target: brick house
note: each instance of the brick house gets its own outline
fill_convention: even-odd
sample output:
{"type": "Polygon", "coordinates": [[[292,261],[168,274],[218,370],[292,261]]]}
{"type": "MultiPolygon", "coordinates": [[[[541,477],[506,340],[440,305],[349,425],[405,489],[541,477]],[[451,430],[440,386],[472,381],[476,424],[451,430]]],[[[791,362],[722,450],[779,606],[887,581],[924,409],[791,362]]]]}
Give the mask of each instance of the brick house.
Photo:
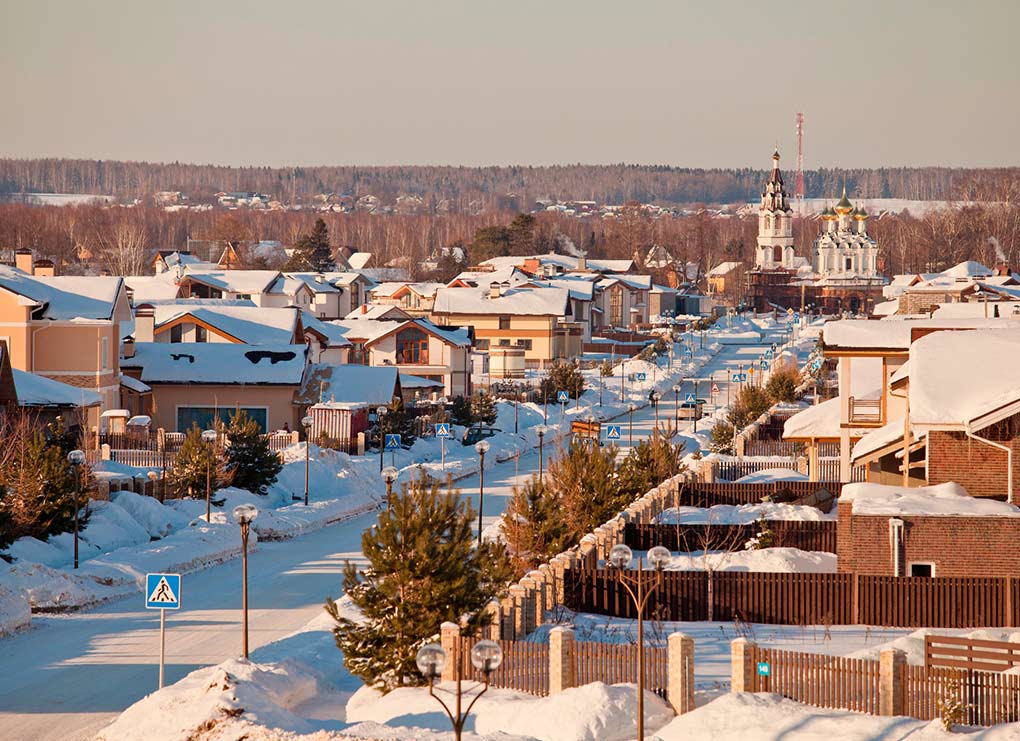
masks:
{"type": "Polygon", "coordinates": [[[1015,557],[1016,542],[1020,542],[1020,508],[1007,503],[973,498],[960,485],[951,483],[919,488],[906,488],[864,483],[844,486],[837,504],[837,555],[839,572],[867,575],[951,577],[1020,577],[1020,562],[1015,557]]]}

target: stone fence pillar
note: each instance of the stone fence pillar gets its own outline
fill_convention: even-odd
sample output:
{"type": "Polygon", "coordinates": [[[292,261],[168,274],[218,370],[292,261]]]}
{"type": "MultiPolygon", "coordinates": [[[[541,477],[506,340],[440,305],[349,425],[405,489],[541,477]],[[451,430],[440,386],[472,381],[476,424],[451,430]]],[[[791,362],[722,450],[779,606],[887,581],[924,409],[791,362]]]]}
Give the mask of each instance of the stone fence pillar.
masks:
{"type": "Polygon", "coordinates": [[[576,683],[576,664],[574,654],[575,645],[573,629],[560,626],[552,629],[549,634],[549,691],[550,695],[556,694],[566,689],[574,687],[576,683]]]}
{"type": "Polygon", "coordinates": [[[667,698],[675,713],[681,714],[694,710],[694,657],[695,647],[693,638],[680,632],[676,632],[669,635],[667,642],[667,698]]]}
{"type": "Polygon", "coordinates": [[[898,716],[905,715],[905,697],[903,683],[906,654],[900,649],[886,649],[880,652],[879,701],[879,716],[898,716]]]}
{"type": "Polygon", "coordinates": [[[453,681],[457,679],[458,664],[460,660],[460,626],[453,622],[448,621],[441,624],[441,644],[446,654],[447,659],[446,664],[441,674],[441,681],[453,681]]]}
{"type": "Polygon", "coordinates": [[[731,692],[753,692],[755,667],[752,662],[754,645],[745,638],[739,638],[731,641],[731,692]]]}

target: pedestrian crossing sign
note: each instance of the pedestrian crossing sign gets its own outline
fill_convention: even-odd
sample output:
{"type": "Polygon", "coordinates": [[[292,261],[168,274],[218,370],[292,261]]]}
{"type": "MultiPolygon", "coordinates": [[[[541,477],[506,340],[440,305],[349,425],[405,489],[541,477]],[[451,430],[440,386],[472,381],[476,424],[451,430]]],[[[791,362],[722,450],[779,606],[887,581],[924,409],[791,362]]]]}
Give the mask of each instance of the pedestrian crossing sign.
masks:
{"type": "Polygon", "coordinates": [[[401,446],[401,434],[385,434],[385,448],[388,450],[398,450],[401,446]]]}
{"type": "Polygon", "coordinates": [[[146,600],[145,605],[146,609],[180,609],[181,603],[181,574],[151,573],[146,575],[146,585],[145,592],[146,600]]]}
{"type": "Polygon", "coordinates": [[[569,395],[567,391],[557,391],[557,403],[567,403],[569,399],[569,395]]]}
{"type": "Polygon", "coordinates": [[[696,399],[693,393],[688,393],[685,397],[684,402],[687,403],[695,403],[696,399]]]}
{"type": "Polygon", "coordinates": [[[647,374],[643,372],[639,372],[638,374],[637,372],[637,380],[640,381],[645,381],[647,377],[647,374]]]}
{"type": "Polygon", "coordinates": [[[435,436],[439,438],[448,438],[452,437],[449,423],[436,423],[435,428],[435,436]]]}
{"type": "Polygon", "coordinates": [[[609,425],[607,428],[607,439],[612,440],[621,440],[621,425],[609,425]]]}

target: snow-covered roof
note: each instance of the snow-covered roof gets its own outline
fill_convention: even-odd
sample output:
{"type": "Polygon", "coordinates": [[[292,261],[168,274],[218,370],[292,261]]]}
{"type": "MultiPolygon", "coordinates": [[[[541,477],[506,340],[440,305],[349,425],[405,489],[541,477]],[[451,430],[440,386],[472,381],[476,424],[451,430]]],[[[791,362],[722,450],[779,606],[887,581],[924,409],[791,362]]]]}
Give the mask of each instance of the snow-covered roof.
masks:
{"type": "Polygon", "coordinates": [[[613,275],[602,279],[596,283],[596,287],[603,290],[617,283],[621,283],[630,289],[637,290],[649,290],[652,284],[650,275],[613,275]]]}
{"type": "Polygon", "coordinates": [[[152,388],[143,383],[139,380],[127,375],[121,374],[121,386],[131,391],[138,393],[150,393],[152,388]]]}
{"type": "Polygon", "coordinates": [[[707,277],[719,277],[724,276],[741,266],[743,264],[738,261],[724,261],[707,272],[707,277]]]}
{"type": "Polygon", "coordinates": [[[260,294],[268,291],[280,275],[279,271],[267,270],[201,270],[188,265],[181,281],[191,280],[227,292],[247,294],[260,294]]]}
{"type": "Polygon", "coordinates": [[[879,302],[874,307],[873,314],[877,316],[889,316],[894,314],[898,311],[899,305],[899,300],[891,300],[889,301],[879,302]]]}
{"type": "Polygon", "coordinates": [[[828,349],[883,350],[906,350],[910,347],[912,329],[953,329],[1016,328],[1015,321],[1008,319],[952,319],[948,320],[930,319],[903,319],[892,318],[885,320],[843,320],[826,322],[823,331],[823,340],[828,349]]]}
{"type": "Polygon", "coordinates": [[[299,401],[306,403],[333,402],[346,403],[374,406],[389,404],[396,392],[399,375],[397,366],[368,366],[352,364],[339,365],[327,364],[314,364],[309,366],[299,396],[299,401]]]}
{"type": "Polygon", "coordinates": [[[350,346],[351,342],[344,336],[345,332],[344,328],[333,323],[324,321],[319,319],[308,312],[302,311],[302,322],[306,331],[318,334],[319,338],[324,338],[326,347],[341,347],[350,346]]]}
{"type": "Polygon", "coordinates": [[[965,332],[935,332],[920,339],[911,346],[909,400],[911,422],[915,425],[961,425],[972,422],[1020,399],[1017,369],[1020,365],[1020,331],[1013,320],[1004,320],[1013,325],[1014,330],[977,330],[965,332]]]}
{"type": "Polygon", "coordinates": [[[121,360],[121,367],[141,369],[141,380],[145,383],[177,384],[194,383],[242,385],[297,385],[301,383],[305,365],[306,347],[302,345],[252,345],[229,343],[143,343],[135,343],[135,356],[121,360]]]}
{"type": "Polygon", "coordinates": [[[951,481],[939,485],[911,488],[868,483],[844,484],[838,502],[852,502],[853,515],[903,516],[967,516],[996,517],[1020,517],[1020,508],[1008,503],[982,498],[971,497],[962,486],[951,481]]]}
{"type": "MultiPolygon", "coordinates": [[[[869,432],[860,439],[854,446],[851,453],[851,462],[856,463],[862,459],[895,443],[902,443],[904,432],[904,417],[899,417],[880,427],[869,432]]],[[[916,436],[912,435],[911,444],[925,437],[928,433],[920,432],[916,436]]]]}
{"type": "Polygon", "coordinates": [[[811,406],[787,419],[784,423],[783,439],[840,439],[840,400],[838,396],[815,405],[811,406]]]}
{"type": "Polygon", "coordinates": [[[450,281],[449,286],[459,281],[475,286],[488,288],[491,283],[508,283],[512,286],[532,281],[532,277],[515,266],[509,265],[490,271],[468,270],[463,271],[450,281]]]}
{"type": "MultiPolygon", "coordinates": [[[[526,256],[503,256],[491,258],[482,262],[483,265],[492,265],[498,268],[524,265],[527,260],[536,260],[541,264],[549,264],[556,265],[566,270],[578,270],[579,258],[575,256],[551,253],[526,256]]],[[[614,273],[626,273],[634,268],[634,260],[619,260],[592,258],[586,258],[587,269],[592,271],[614,273]]]]}
{"type": "Polygon", "coordinates": [[[995,271],[975,261],[964,261],[942,272],[941,275],[954,278],[969,277],[982,277],[991,276],[995,271]]]}
{"type": "MultiPolygon", "coordinates": [[[[327,279],[329,274],[305,272],[306,273],[284,273],[284,278],[289,281],[295,281],[299,283],[304,284],[315,293],[338,293],[339,289],[327,279]]],[[[290,288],[294,284],[288,283],[286,288],[290,288]]],[[[291,291],[286,291],[289,296],[291,291]]]]}
{"type": "Polygon", "coordinates": [[[346,320],[382,320],[387,319],[392,320],[407,319],[411,316],[399,306],[388,304],[364,304],[350,311],[344,318],[346,320]]]}
{"type": "Polygon", "coordinates": [[[32,373],[11,368],[19,407],[89,407],[101,405],[101,397],[97,392],[66,384],[32,373]]]}
{"type": "Polygon", "coordinates": [[[5,289],[21,297],[24,303],[44,308],[40,316],[46,319],[64,321],[79,319],[90,320],[112,319],[117,301],[124,284],[122,278],[101,276],[65,276],[47,277],[33,276],[11,267],[0,265],[0,289],[5,289]]]}
{"type": "Polygon", "coordinates": [[[400,378],[402,389],[409,389],[444,388],[444,382],[432,380],[426,378],[405,373],[400,373],[400,378]]]}
{"type": "Polygon", "coordinates": [[[285,308],[246,306],[217,306],[210,304],[198,306],[171,304],[157,304],[153,306],[156,329],[188,316],[216,328],[243,343],[255,345],[288,344],[294,342],[298,321],[298,309],[290,307],[285,308]]]}
{"type": "Polygon", "coordinates": [[[136,306],[142,303],[147,303],[158,300],[163,301],[177,299],[180,289],[172,272],[165,272],[155,276],[127,276],[123,279],[127,289],[131,292],[132,302],[136,306]]]}
{"type": "Polygon", "coordinates": [[[492,298],[488,288],[445,288],[437,291],[433,310],[433,314],[493,314],[539,316],[564,316],[567,310],[569,299],[569,291],[563,288],[551,287],[532,288],[531,286],[505,289],[500,297],[492,298]]]}
{"type": "Polygon", "coordinates": [[[373,253],[367,252],[353,252],[347,259],[347,261],[352,270],[360,270],[365,268],[371,260],[373,256],[373,253]]]}

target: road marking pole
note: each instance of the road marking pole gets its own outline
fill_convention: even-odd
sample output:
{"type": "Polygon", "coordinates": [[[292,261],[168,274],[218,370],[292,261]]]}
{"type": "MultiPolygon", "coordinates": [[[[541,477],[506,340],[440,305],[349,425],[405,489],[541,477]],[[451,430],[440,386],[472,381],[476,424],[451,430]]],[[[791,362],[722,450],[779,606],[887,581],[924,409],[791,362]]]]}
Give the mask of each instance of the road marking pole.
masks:
{"type": "Polygon", "coordinates": [[[159,676],[159,687],[161,690],[164,686],[165,656],[165,629],[166,625],[165,621],[166,615],[166,610],[162,608],[160,610],[160,653],[159,676]]]}

